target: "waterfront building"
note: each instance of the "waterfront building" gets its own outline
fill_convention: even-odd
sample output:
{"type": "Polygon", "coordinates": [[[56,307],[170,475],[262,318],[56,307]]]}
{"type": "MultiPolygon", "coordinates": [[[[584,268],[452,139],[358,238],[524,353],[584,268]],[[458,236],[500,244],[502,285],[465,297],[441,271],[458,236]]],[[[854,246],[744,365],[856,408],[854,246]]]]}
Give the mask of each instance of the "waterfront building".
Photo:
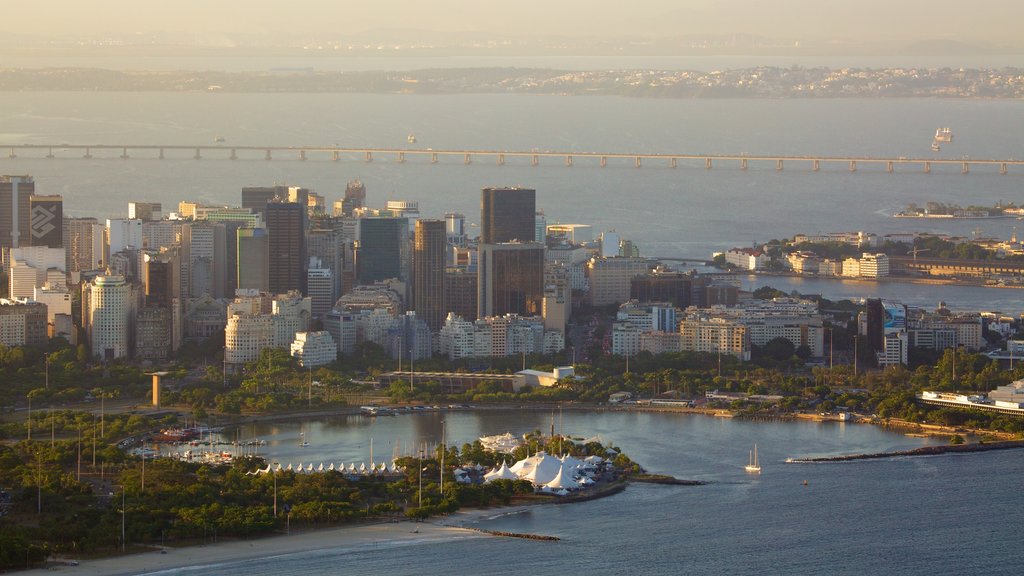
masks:
{"type": "Polygon", "coordinates": [[[483,244],[479,245],[477,317],[500,316],[507,314],[517,314],[525,316],[533,316],[542,314],[542,308],[544,273],[544,245],[534,242],[511,242],[500,244],[483,244]]]}
{"type": "Polygon", "coordinates": [[[856,232],[838,232],[811,234],[795,234],[791,244],[814,243],[818,244],[825,243],[841,243],[857,247],[876,247],[880,244],[877,235],[873,233],[869,233],[862,231],[856,232]]]}
{"type": "Polygon", "coordinates": [[[627,357],[634,356],[640,352],[640,341],[641,327],[628,322],[614,322],[612,328],[612,342],[611,353],[614,355],[627,357]]]}
{"type": "Polygon", "coordinates": [[[413,253],[413,308],[421,319],[435,332],[442,327],[447,310],[445,308],[446,252],[447,240],[444,220],[416,220],[413,253]]]}
{"type": "Polygon", "coordinates": [[[338,347],[330,334],[325,331],[316,331],[314,332],[298,332],[290,346],[290,354],[297,359],[300,366],[304,368],[311,368],[331,364],[337,360],[338,347]]]}
{"type": "Polygon", "coordinates": [[[94,278],[92,282],[83,286],[84,326],[89,338],[92,356],[107,361],[126,357],[133,351],[134,321],[135,304],[133,290],[122,275],[102,275],[94,278]]]}
{"type": "Polygon", "coordinates": [[[596,307],[614,304],[618,305],[629,300],[633,278],[647,274],[651,267],[650,261],[642,258],[610,257],[594,258],[589,261],[587,269],[590,290],[589,295],[589,305],[596,307]]]}
{"type": "Polygon", "coordinates": [[[542,210],[535,213],[535,231],[533,240],[542,244],[546,242],[546,236],[547,222],[545,214],[542,210]]]}
{"type": "Polygon", "coordinates": [[[514,187],[488,187],[481,190],[481,225],[480,244],[496,244],[517,241],[525,243],[535,240],[536,234],[536,193],[534,189],[514,187]]]}
{"type": "Polygon", "coordinates": [[[854,258],[848,258],[842,261],[842,277],[867,278],[879,278],[889,276],[890,271],[889,260],[887,255],[881,253],[875,254],[863,253],[860,259],[854,258]]]}
{"type": "Polygon", "coordinates": [[[0,344],[8,347],[25,346],[44,347],[48,341],[47,320],[48,310],[45,304],[25,299],[0,299],[0,344]]]}
{"type": "Polygon", "coordinates": [[[0,179],[0,248],[13,248],[21,246],[31,246],[29,239],[31,235],[30,198],[35,192],[34,178],[28,175],[2,175],[0,179]]]}
{"type": "Polygon", "coordinates": [[[761,250],[753,248],[733,248],[725,252],[725,257],[726,263],[734,266],[742,270],[761,270],[765,269],[770,261],[769,255],[761,250]]]}
{"type": "Polygon", "coordinates": [[[305,292],[306,270],[306,252],[305,241],[307,217],[305,202],[272,202],[264,206],[264,213],[269,239],[268,244],[271,257],[269,261],[269,289],[271,293],[282,294],[291,291],[305,292]]]}

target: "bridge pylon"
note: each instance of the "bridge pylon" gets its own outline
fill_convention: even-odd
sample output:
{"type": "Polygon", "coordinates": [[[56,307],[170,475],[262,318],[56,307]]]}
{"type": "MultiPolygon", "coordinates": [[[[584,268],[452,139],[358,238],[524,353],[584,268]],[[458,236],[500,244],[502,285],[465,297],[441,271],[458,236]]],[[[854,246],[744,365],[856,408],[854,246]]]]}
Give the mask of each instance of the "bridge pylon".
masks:
{"type": "Polygon", "coordinates": [[[405,153],[403,152],[398,152],[397,158],[397,162],[400,163],[404,163],[405,161],[405,153]]]}
{"type": "Polygon", "coordinates": [[[931,172],[931,164],[929,161],[925,161],[923,166],[923,170],[926,174],[931,172]]]}
{"type": "Polygon", "coordinates": [[[1007,164],[1005,162],[1000,164],[1000,172],[999,170],[1000,175],[1006,175],[1008,172],[1007,164]]]}
{"type": "Polygon", "coordinates": [[[678,163],[677,158],[671,158],[669,163],[669,167],[673,169],[677,169],[678,163]]]}
{"type": "Polygon", "coordinates": [[[438,163],[438,157],[437,153],[433,152],[431,154],[431,163],[434,164],[438,163]]]}
{"type": "Polygon", "coordinates": [[[642,158],[638,155],[635,159],[635,167],[637,168],[641,168],[642,166],[642,158]]]}
{"type": "Polygon", "coordinates": [[[781,172],[784,168],[784,163],[782,159],[777,159],[776,164],[776,170],[781,172]]]}
{"type": "Polygon", "coordinates": [[[372,152],[368,151],[364,152],[364,161],[367,162],[372,162],[373,160],[372,152]]]}
{"type": "Polygon", "coordinates": [[[53,149],[49,147],[48,152],[46,158],[51,159],[55,157],[53,153],[53,149]]]}
{"type": "Polygon", "coordinates": [[[229,160],[237,160],[238,158],[236,149],[232,148],[230,152],[229,160]]]}
{"type": "Polygon", "coordinates": [[[742,158],[740,162],[740,166],[741,170],[747,170],[748,168],[748,162],[747,158],[742,158]]]}
{"type": "Polygon", "coordinates": [[[158,159],[163,160],[165,157],[164,150],[165,149],[161,147],[159,150],[158,157],[158,159]]]}
{"type": "Polygon", "coordinates": [[[886,170],[889,174],[894,172],[894,164],[892,161],[888,161],[886,166],[886,170]]]}
{"type": "Polygon", "coordinates": [[[201,160],[202,158],[201,153],[201,149],[196,147],[194,157],[195,160],[201,160]]]}
{"type": "Polygon", "coordinates": [[[705,159],[705,168],[709,170],[712,168],[712,159],[709,157],[705,159]]]}
{"type": "Polygon", "coordinates": [[[539,156],[535,154],[531,156],[531,165],[534,166],[538,166],[539,164],[539,156]]]}
{"type": "Polygon", "coordinates": [[[10,158],[12,159],[17,158],[15,148],[11,147],[13,148],[10,148],[9,157],[10,158]]]}
{"type": "Polygon", "coordinates": [[[468,165],[472,163],[472,158],[470,153],[465,153],[464,158],[464,164],[468,165]]]}
{"type": "Polygon", "coordinates": [[[333,151],[332,152],[332,161],[336,162],[340,161],[340,155],[339,151],[335,150],[333,151]]]}
{"type": "Polygon", "coordinates": [[[605,167],[607,166],[607,157],[605,156],[601,156],[600,159],[600,167],[604,168],[605,167]]]}
{"type": "Polygon", "coordinates": [[[305,161],[307,159],[306,156],[306,149],[305,151],[304,149],[299,151],[299,158],[297,158],[301,161],[305,161]]]}
{"type": "Polygon", "coordinates": [[[573,166],[573,158],[571,155],[567,155],[565,159],[565,164],[568,168],[573,166]]]}
{"type": "Polygon", "coordinates": [[[969,165],[967,161],[963,161],[965,162],[962,162],[961,171],[962,174],[969,174],[969,165]]]}
{"type": "Polygon", "coordinates": [[[124,147],[123,150],[122,154],[119,158],[124,159],[126,160],[130,158],[127,147],[124,147]]]}
{"type": "Polygon", "coordinates": [[[497,165],[502,166],[505,164],[505,157],[503,153],[499,153],[497,156],[497,165]]]}
{"type": "Polygon", "coordinates": [[[812,162],[812,171],[816,172],[820,171],[820,159],[814,159],[812,162]]]}
{"type": "Polygon", "coordinates": [[[858,169],[857,168],[856,160],[850,160],[849,165],[849,170],[850,172],[854,172],[858,169]]]}
{"type": "Polygon", "coordinates": [[[87,147],[83,156],[84,159],[91,159],[92,157],[91,153],[90,148],[87,147]]]}
{"type": "Polygon", "coordinates": [[[266,149],[265,156],[265,160],[267,161],[271,161],[272,159],[272,153],[271,149],[266,149]]]}

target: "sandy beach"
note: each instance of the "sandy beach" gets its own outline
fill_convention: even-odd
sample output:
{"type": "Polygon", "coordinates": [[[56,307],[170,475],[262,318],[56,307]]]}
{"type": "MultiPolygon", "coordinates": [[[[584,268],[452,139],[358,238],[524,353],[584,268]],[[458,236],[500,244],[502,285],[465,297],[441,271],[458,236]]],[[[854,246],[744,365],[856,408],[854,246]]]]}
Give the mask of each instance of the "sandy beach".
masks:
{"type": "Polygon", "coordinates": [[[256,557],[270,557],[330,549],[355,551],[387,546],[403,546],[470,538],[483,538],[488,536],[477,531],[455,527],[403,521],[396,523],[351,526],[319,530],[312,530],[251,540],[233,540],[206,545],[177,548],[166,548],[167,554],[161,554],[160,549],[117,557],[92,560],[80,560],[78,565],[52,563],[46,567],[20,573],[22,574],[51,574],[57,572],[71,576],[124,576],[145,574],[186,567],[207,566],[246,560],[256,557]]]}

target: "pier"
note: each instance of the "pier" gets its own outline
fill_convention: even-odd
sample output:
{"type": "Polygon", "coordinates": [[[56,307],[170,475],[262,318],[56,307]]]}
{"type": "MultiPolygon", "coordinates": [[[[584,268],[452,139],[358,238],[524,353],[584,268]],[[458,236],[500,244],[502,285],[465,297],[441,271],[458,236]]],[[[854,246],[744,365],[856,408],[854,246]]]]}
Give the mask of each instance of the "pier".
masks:
{"type": "Polygon", "coordinates": [[[518,159],[522,165],[538,166],[545,161],[569,168],[580,166],[605,168],[613,164],[638,168],[657,166],[676,170],[682,161],[707,170],[726,168],[745,170],[758,166],[779,171],[796,168],[818,173],[830,167],[854,173],[869,167],[887,173],[906,172],[931,173],[934,167],[950,166],[966,176],[975,167],[995,170],[1004,176],[1013,168],[1024,167],[1024,160],[1002,159],[911,157],[788,156],[727,154],[540,151],[390,148],[324,146],[295,146],[123,144],[15,144],[5,146],[8,159],[27,158],[70,159],[118,158],[125,161],[137,159],[184,159],[292,161],[321,160],[337,162],[343,160],[369,162],[380,160],[402,163],[415,159],[422,159],[428,163],[439,163],[443,158],[467,165],[485,161],[498,167],[508,165],[518,159]]]}

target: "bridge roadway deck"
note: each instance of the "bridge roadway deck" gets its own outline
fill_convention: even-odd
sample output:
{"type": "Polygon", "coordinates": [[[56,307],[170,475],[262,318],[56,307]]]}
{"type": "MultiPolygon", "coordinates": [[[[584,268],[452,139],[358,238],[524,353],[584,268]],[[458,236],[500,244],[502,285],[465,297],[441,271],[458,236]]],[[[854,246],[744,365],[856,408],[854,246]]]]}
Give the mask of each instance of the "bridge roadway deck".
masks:
{"type": "Polygon", "coordinates": [[[167,151],[188,151],[197,160],[206,157],[237,160],[239,152],[259,152],[267,160],[273,160],[275,153],[281,154],[292,153],[297,160],[306,160],[309,154],[324,154],[336,162],[343,156],[357,156],[368,162],[374,160],[374,155],[402,162],[409,156],[425,156],[435,163],[441,157],[456,157],[469,164],[477,157],[489,157],[502,166],[507,158],[528,158],[534,166],[542,159],[559,158],[571,167],[576,159],[590,159],[598,161],[600,166],[606,166],[609,159],[624,159],[633,161],[640,168],[645,160],[665,162],[674,169],[680,160],[702,161],[708,170],[718,163],[731,163],[745,169],[752,163],[770,163],[778,170],[784,169],[786,163],[811,166],[817,172],[823,164],[840,164],[855,172],[859,165],[881,165],[889,172],[902,165],[917,165],[929,172],[932,166],[941,165],[959,166],[962,173],[968,173],[971,165],[998,166],[1001,174],[1006,174],[1010,166],[1024,166],[1024,160],[1012,159],[987,159],[914,157],[822,156],[805,155],[800,156],[673,153],[599,152],[477,149],[438,149],[322,146],[265,146],[216,144],[212,145],[148,144],[9,144],[1,147],[9,150],[8,158],[16,158],[19,151],[46,150],[46,158],[65,158],[60,152],[79,151],[84,158],[92,158],[92,151],[121,151],[120,158],[129,159],[134,152],[155,151],[161,160],[167,151]]]}

